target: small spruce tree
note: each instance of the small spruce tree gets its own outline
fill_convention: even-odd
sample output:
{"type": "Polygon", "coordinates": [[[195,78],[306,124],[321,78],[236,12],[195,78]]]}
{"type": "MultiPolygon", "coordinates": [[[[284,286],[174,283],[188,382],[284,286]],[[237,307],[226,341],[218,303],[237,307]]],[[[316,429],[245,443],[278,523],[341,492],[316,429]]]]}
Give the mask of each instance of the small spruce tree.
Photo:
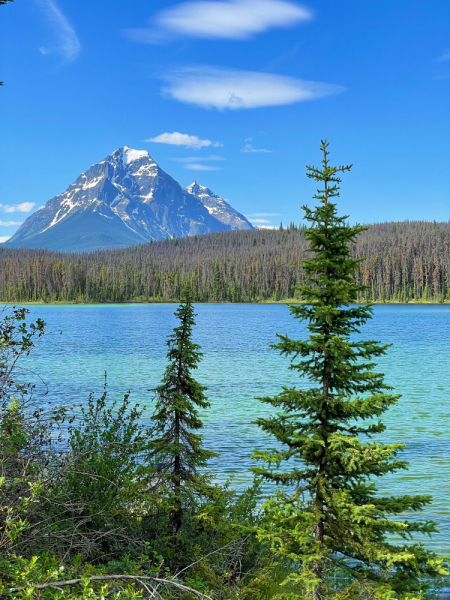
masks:
{"type": "Polygon", "coordinates": [[[308,284],[298,289],[306,303],[288,307],[294,318],[307,322],[309,335],[307,340],[293,340],[281,334],[275,348],[292,359],[291,368],[312,385],[309,389],[284,387],[279,395],[260,399],[279,411],[273,419],[259,418],[256,423],[279,442],[277,449],[256,452],[253,457],[268,464],[254,468],[255,473],[271,482],[288,486],[265,504],[266,518],[258,530],[259,538],[266,541],[280,560],[292,565],[281,597],[298,598],[404,598],[418,597],[432,579],[446,574],[445,562],[419,544],[406,542],[417,532],[429,534],[435,530],[435,524],[398,517],[410,511],[419,511],[432,500],[428,495],[381,496],[377,494],[375,479],[406,468],[406,463],[396,459],[404,444],[387,444],[369,440],[375,435],[381,434],[385,428],[378,418],[399,399],[384,382],[383,374],[376,372],[373,360],[385,354],[388,346],[360,339],[358,330],[372,315],[371,305],[356,305],[358,294],[366,289],[354,282],[360,259],[351,258],[349,246],[365,228],[359,225],[349,226],[346,216],[338,216],[336,205],[330,201],[339,194],[339,174],[350,170],[351,166],[330,167],[326,140],[321,142],[322,168],[307,166],[307,176],[324,185],[314,197],[319,203],[315,210],[302,207],[311,226],[305,231],[313,257],[303,261],[308,284]]]}
{"type": "Polygon", "coordinates": [[[187,493],[201,494],[207,487],[207,477],[202,475],[199,470],[206,465],[209,459],[219,455],[202,447],[202,436],[196,432],[204,426],[198,415],[198,408],[204,409],[210,406],[205,395],[206,388],[193,378],[192,370],[197,369],[202,355],[199,345],[192,341],[192,329],[195,324],[193,307],[189,290],[187,290],[183,301],[174,314],[180,323],[167,340],[168,349],[167,356],[169,363],[165,371],[161,385],[156,388],[156,407],[152,418],[155,423],[156,438],[151,442],[151,454],[158,470],[172,493],[174,509],[171,515],[169,527],[172,532],[178,533],[182,525],[183,517],[183,500],[187,493]]]}

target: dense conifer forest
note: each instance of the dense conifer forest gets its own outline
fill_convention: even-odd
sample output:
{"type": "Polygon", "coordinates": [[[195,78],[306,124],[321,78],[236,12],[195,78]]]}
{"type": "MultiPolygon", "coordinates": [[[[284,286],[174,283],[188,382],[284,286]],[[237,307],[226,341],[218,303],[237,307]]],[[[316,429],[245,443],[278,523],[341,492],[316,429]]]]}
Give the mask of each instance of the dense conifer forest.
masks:
{"type": "MultiPolygon", "coordinates": [[[[300,297],[296,287],[306,283],[301,261],[308,255],[304,227],[291,226],[275,230],[233,231],[162,241],[124,249],[82,254],[61,253],[26,249],[0,249],[0,300],[4,302],[88,302],[178,301],[185,286],[189,284],[195,301],[224,301],[237,302],[278,301],[300,297]]],[[[361,234],[350,249],[355,258],[367,257],[360,265],[356,280],[368,288],[358,299],[379,302],[442,302],[450,300],[450,222],[404,222],[375,224],[361,234]]]]}

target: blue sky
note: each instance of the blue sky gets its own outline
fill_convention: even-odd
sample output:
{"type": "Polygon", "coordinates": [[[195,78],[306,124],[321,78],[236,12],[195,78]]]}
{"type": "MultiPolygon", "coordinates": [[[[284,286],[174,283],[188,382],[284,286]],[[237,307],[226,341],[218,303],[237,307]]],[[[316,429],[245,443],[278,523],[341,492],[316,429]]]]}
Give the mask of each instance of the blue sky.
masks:
{"type": "Polygon", "coordinates": [[[22,0],[0,7],[0,78],[6,83],[0,90],[1,129],[0,238],[10,236],[31,212],[62,191],[82,172],[122,145],[148,150],[155,161],[185,187],[194,180],[211,188],[261,227],[302,220],[301,204],[310,203],[315,184],[305,177],[305,164],[319,164],[319,139],[328,138],[334,163],[355,164],[342,183],[340,206],[355,221],[368,223],[389,220],[420,219],[441,221],[450,219],[450,7],[447,0],[344,1],[322,0],[301,4],[284,0],[135,1],[111,0],[22,0]]]}

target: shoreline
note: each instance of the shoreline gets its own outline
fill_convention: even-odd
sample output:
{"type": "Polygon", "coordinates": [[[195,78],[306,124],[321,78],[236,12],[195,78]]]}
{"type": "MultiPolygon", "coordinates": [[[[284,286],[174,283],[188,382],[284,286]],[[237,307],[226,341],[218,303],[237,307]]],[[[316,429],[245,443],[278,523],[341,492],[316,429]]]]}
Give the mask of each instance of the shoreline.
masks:
{"type": "MultiPolygon", "coordinates": [[[[89,302],[67,301],[54,301],[48,302],[43,300],[33,301],[0,301],[5,305],[25,305],[48,306],[56,306],[71,305],[75,306],[114,305],[146,304],[146,305],[157,304],[179,304],[181,300],[146,299],[148,300],[129,300],[121,302],[101,302],[95,301],[89,302]]],[[[262,304],[301,304],[305,302],[293,298],[281,300],[265,300],[236,302],[226,301],[194,301],[194,304],[209,304],[213,305],[228,304],[232,305],[243,304],[255,305],[262,304]]],[[[450,300],[445,300],[440,302],[434,301],[425,301],[421,300],[417,301],[400,302],[400,301],[389,300],[387,301],[365,301],[354,303],[360,305],[368,304],[377,305],[434,305],[438,306],[443,305],[450,305],[450,300]]]]}

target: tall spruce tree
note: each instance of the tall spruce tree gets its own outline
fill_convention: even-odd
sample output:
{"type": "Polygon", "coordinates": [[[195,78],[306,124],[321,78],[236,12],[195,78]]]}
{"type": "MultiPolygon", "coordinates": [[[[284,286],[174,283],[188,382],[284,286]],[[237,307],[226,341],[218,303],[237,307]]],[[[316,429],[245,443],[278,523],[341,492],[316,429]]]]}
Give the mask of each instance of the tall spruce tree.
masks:
{"type": "Polygon", "coordinates": [[[173,509],[170,520],[169,529],[176,534],[182,526],[183,514],[183,500],[188,494],[205,492],[208,479],[200,473],[199,469],[206,466],[208,459],[219,455],[202,447],[202,436],[196,432],[204,426],[198,415],[198,408],[204,409],[210,406],[205,395],[206,388],[193,378],[192,370],[197,369],[202,356],[199,345],[192,341],[192,329],[195,324],[193,307],[189,290],[187,290],[183,301],[174,314],[180,323],[167,340],[168,349],[167,356],[169,363],[165,371],[161,385],[156,388],[156,407],[152,418],[155,423],[156,438],[151,443],[151,454],[159,471],[173,495],[173,509]]]}
{"type": "Polygon", "coordinates": [[[288,486],[265,504],[266,519],[258,531],[259,537],[268,543],[278,558],[291,563],[292,569],[285,583],[283,597],[320,599],[333,597],[348,598],[365,597],[406,598],[418,596],[434,578],[446,574],[443,561],[420,544],[407,541],[417,532],[428,534],[436,530],[433,522],[405,519],[404,513],[420,510],[432,500],[428,495],[381,496],[377,492],[375,479],[408,467],[396,457],[405,444],[384,444],[370,439],[386,430],[379,418],[390,407],[396,404],[400,396],[391,394],[382,374],[375,371],[375,359],[384,355],[388,346],[359,338],[360,328],[372,315],[371,305],[356,306],[358,293],[365,289],[354,281],[360,260],[351,258],[349,246],[365,228],[359,225],[349,226],[346,216],[340,217],[332,200],[339,195],[339,174],[350,170],[351,166],[332,167],[329,163],[328,141],[321,141],[322,168],[307,166],[307,176],[324,185],[314,197],[319,203],[313,211],[304,205],[305,219],[311,224],[306,233],[313,257],[303,261],[308,284],[298,289],[305,303],[288,307],[295,318],[306,322],[309,333],[307,340],[292,340],[286,335],[279,335],[279,342],[273,347],[291,358],[291,368],[312,385],[309,389],[284,387],[279,395],[260,399],[279,411],[273,419],[259,418],[256,423],[279,442],[278,448],[255,452],[254,458],[269,464],[254,468],[255,473],[271,482],[288,486]]]}

